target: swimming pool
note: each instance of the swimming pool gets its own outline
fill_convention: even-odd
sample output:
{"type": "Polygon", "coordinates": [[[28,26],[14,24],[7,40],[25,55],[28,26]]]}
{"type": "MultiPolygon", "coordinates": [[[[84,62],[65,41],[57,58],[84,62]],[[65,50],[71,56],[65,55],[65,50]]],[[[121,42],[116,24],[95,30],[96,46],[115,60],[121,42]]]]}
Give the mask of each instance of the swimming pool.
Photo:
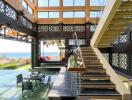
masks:
{"type": "Polygon", "coordinates": [[[30,72],[26,70],[0,70],[0,87],[7,86],[16,85],[16,76],[19,74],[23,74],[23,76],[30,74],[30,72]]]}

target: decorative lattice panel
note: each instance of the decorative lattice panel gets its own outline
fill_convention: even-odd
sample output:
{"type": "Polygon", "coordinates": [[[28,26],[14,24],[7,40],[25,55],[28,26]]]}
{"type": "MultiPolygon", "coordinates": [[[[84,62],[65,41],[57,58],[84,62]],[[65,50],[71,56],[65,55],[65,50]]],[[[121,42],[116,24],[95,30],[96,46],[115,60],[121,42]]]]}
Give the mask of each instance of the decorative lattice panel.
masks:
{"type": "Polygon", "coordinates": [[[76,26],[75,25],[74,30],[76,32],[85,32],[85,26],[78,26],[80,25],[76,26]]]}
{"type": "Polygon", "coordinates": [[[121,53],[119,55],[119,67],[123,69],[127,69],[127,54],[121,53]]]}
{"type": "Polygon", "coordinates": [[[38,32],[48,32],[48,25],[38,25],[38,32]]]}
{"type": "Polygon", "coordinates": [[[63,27],[63,32],[73,32],[74,30],[74,26],[70,25],[66,25],[64,26],[63,27]]]}
{"type": "Polygon", "coordinates": [[[27,27],[31,29],[33,28],[31,27],[33,27],[31,22],[27,20],[27,27]]]}
{"type": "Polygon", "coordinates": [[[106,59],[109,63],[109,53],[103,53],[103,55],[106,59]]]}
{"type": "Polygon", "coordinates": [[[4,13],[5,14],[9,17],[13,19],[16,19],[16,14],[15,10],[10,7],[3,2],[3,0],[0,0],[0,12],[4,13]]]}
{"type": "Polygon", "coordinates": [[[86,43],[85,39],[78,39],[77,41],[73,39],[69,39],[69,45],[85,45],[86,43]]]}
{"type": "Polygon", "coordinates": [[[58,25],[38,25],[38,31],[41,32],[60,32],[60,26],[58,25]]]}
{"type": "Polygon", "coordinates": [[[57,25],[49,25],[48,29],[49,27],[48,31],[51,32],[59,32],[59,26],[57,25]]]}
{"type": "Polygon", "coordinates": [[[118,58],[118,53],[113,53],[112,56],[112,65],[118,67],[118,61],[119,63],[118,58]]]}
{"type": "Polygon", "coordinates": [[[113,43],[114,44],[123,43],[127,42],[127,34],[123,35],[122,35],[116,39],[113,43]]]}
{"type": "Polygon", "coordinates": [[[95,32],[96,28],[96,25],[91,25],[90,30],[91,32],[95,32]]]}
{"type": "Polygon", "coordinates": [[[5,8],[5,12],[7,16],[11,18],[16,19],[16,12],[10,7],[6,5],[5,8]]]}
{"type": "Polygon", "coordinates": [[[21,20],[22,24],[30,29],[32,29],[32,23],[30,21],[23,17],[21,17],[21,20]]]}
{"type": "Polygon", "coordinates": [[[4,2],[1,0],[0,1],[0,12],[4,13],[4,2]]]}
{"type": "Polygon", "coordinates": [[[113,43],[114,44],[118,44],[119,43],[117,38],[113,43]]]}
{"type": "Polygon", "coordinates": [[[127,35],[125,34],[126,35],[121,35],[119,38],[119,43],[123,43],[127,42],[127,35]]]}

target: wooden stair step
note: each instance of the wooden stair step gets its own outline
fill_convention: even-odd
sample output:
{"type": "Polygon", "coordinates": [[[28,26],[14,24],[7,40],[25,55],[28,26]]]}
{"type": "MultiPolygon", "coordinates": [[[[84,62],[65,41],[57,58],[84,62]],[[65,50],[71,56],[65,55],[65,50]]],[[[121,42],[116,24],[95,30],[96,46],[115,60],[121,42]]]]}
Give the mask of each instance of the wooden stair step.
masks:
{"type": "Polygon", "coordinates": [[[78,80],[78,84],[80,82],[85,84],[86,83],[97,83],[102,82],[103,84],[103,82],[107,83],[111,83],[111,81],[109,80],[80,80],[79,82],[78,80]]]}
{"type": "Polygon", "coordinates": [[[90,69],[95,69],[93,70],[98,69],[100,69],[98,70],[103,69],[103,66],[99,65],[101,66],[89,65],[85,65],[85,68],[89,70],[90,69]]]}
{"type": "Polygon", "coordinates": [[[92,56],[85,54],[86,55],[82,55],[82,57],[86,57],[93,58],[98,58],[96,55],[92,56]]]}
{"type": "Polygon", "coordinates": [[[100,66],[102,67],[103,65],[99,63],[92,63],[84,62],[85,66],[90,67],[99,67],[97,66],[101,67],[100,66]]]}
{"type": "Polygon", "coordinates": [[[94,66],[86,67],[85,65],[86,71],[89,70],[102,70],[104,68],[102,67],[97,67],[99,66],[95,67],[92,67],[94,66]]]}
{"type": "Polygon", "coordinates": [[[82,56],[98,56],[92,53],[82,53],[82,56]]]}
{"type": "Polygon", "coordinates": [[[92,47],[90,46],[88,47],[81,47],[81,49],[92,49],[92,47]]]}
{"type": "Polygon", "coordinates": [[[93,73],[91,72],[96,73],[106,73],[106,70],[104,69],[98,69],[100,70],[96,69],[89,69],[85,72],[83,73],[93,73]]]}
{"type": "Polygon", "coordinates": [[[97,64],[90,64],[84,63],[86,68],[103,68],[103,65],[99,64],[101,65],[97,64]]]}
{"type": "Polygon", "coordinates": [[[106,75],[82,75],[77,78],[80,79],[78,78],[82,79],[86,79],[99,80],[110,80],[110,76],[106,75]]]}
{"type": "Polygon", "coordinates": [[[114,84],[111,82],[80,82],[82,83],[78,83],[78,87],[84,88],[95,89],[115,89],[115,84],[114,84]]]}
{"type": "Polygon", "coordinates": [[[93,59],[95,60],[91,59],[84,59],[82,60],[88,62],[92,63],[96,62],[100,62],[100,60],[98,59],[93,59]]]}
{"type": "Polygon", "coordinates": [[[101,63],[100,62],[99,60],[94,61],[93,59],[93,61],[85,60],[83,61],[90,64],[103,64],[101,63]]]}
{"type": "Polygon", "coordinates": [[[88,98],[91,99],[113,99],[111,100],[116,99],[121,100],[122,99],[122,95],[120,94],[113,94],[115,93],[111,94],[90,94],[84,93],[86,94],[79,94],[78,99],[79,100],[87,100],[88,98]]]}
{"type": "Polygon", "coordinates": [[[82,52],[82,54],[89,54],[96,55],[95,52],[82,52]]]}
{"type": "Polygon", "coordinates": [[[90,53],[94,53],[94,54],[96,53],[92,50],[81,50],[81,52],[87,53],[85,52],[90,53]]]}
{"type": "Polygon", "coordinates": [[[87,60],[100,60],[96,57],[82,57],[84,61],[87,60]]]}
{"type": "Polygon", "coordinates": [[[120,99],[121,100],[122,99],[122,95],[118,93],[115,89],[80,89],[82,90],[80,94],[79,93],[78,98],[80,98],[80,100],[83,99],[88,99],[86,98],[93,99],[113,99],[111,100],[116,99],[120,99]]]}

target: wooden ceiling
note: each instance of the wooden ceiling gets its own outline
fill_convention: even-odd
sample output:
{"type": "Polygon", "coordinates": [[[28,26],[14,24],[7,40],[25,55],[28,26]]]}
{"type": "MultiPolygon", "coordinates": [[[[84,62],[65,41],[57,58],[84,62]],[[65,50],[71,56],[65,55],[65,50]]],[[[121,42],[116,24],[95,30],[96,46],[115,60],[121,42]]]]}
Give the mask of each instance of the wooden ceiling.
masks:
{"type": "Polygon", "coordinates": [[[125,33],[128,28],[131,23],[132,25],[132,1],[126,0],[125,1],[121,0],[111,0],[111,5],[110,5],[104,9],[104,12],[102,16],[106,16],[104,17],[106,18],[102,17],[100,20],[94,35],[91,43],[92,45],[93,46],[102,48],[106,47],[111,46],[111,45],[117,38],[117,37],[123,33],[125,33]]]}
{"type": "Polygon", "coordinates": [[[34,14],[32,16],[22,5],[22,0],[3,0],[5,1],[10,5],[17,10],[23,10],[25,15],[25,17],[26,17],[33,22],[40,24],[54,24],[58,23],[71,24],[79,24],[86,23],[84,22],[90,21],[94,23],[98,23],[98,18],[90,18],[90,11],[99,11],[103,8],[100,6],[90,6],[90,0],[86,0],[85,6],[71,6],[63,7],[63,0],[60,0],[60,4],[59,7],[37,7],[37,0],[34,0],[34,3],[30,2],[30,0],[25,0],[29,6],[33,9],[34,14]],[[63,11],[85,11],[86,17],[84,18],[63,18],[63,11]],[[37,18],[37,11],[57,11],[61,12],[59,14],[59,18],[37,18]]]}

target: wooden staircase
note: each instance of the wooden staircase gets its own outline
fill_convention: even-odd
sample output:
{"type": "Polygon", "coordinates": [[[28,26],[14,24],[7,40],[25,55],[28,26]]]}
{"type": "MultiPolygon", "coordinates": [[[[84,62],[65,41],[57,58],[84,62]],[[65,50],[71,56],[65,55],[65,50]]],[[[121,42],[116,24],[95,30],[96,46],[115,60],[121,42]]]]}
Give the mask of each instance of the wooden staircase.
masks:
{"type": "Polygon", "coordinates": [[[94,51],[91,47],[83,47],[81,49],[82,53],[82,57],[86,68],[87,68],[87,71],[82,73],[78,74],[77,85],[79,89],[78,100],[82,100],[95,99],[100,99],[98,100],[105,99],[110,99],[114,100],[112,99],[120,100],[122,99],[122,95],[116,90],[116,88],[115,84],[111,82],[109,74],[108,76],[105,69],[103,69],[103,65],[100,62],[100,61],[96,55],[94,51]]]}

